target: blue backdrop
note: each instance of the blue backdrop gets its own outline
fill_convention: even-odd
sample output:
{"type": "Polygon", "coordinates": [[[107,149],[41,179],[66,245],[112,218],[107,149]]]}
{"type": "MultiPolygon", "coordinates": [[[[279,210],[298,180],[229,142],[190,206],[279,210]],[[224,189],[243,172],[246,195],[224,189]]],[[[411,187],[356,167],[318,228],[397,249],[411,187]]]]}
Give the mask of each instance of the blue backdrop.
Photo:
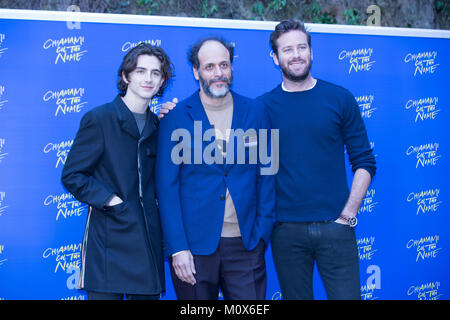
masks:
{"type": "MultiPolygon", "coordinates": [[[[176,77],[163,98],[152,100],[152,106],[156,112],[161,103],[174,97],[185,98],[198,88],[187,60],[187,50],[194,41],[206,35],[218,34],[235,43],[234,90],[244,95],[255,97],[271,89],[281,81],[281,74],[270,57],[269,35],[275,24],[267,24],[267,28],[252,28],[252,22],[242,22],[242,28],[217,27],[220,21],[214,20],[214,27],[208,27],[210,20],[204,19],[204,26],[185,27],[178,18],[173,18],[173,25],[158,25],[158,18],[146,17],[147,24],[93,22],[81,22],[78,28],[71,29],[62,17],[47,22],[36,18],[18,19],[12,14],[0,11],[0,143],[0,299],[85,299],[84,292],[75,289],[79,273],[81,244],[88,208],[77,201],[60,184],[61,171],[83,114],[94,107],[112,100],[116,94],[117,70],[126,52],[142,40],[163,47],[175,65],[176,77]]],[[[342,85],[350,90],[358,101],[376,157],[378,170],[360,209],[359,224],[356,229],[360,259],[362,299],[448,299],[450,295],[450,278],[448,270],[450,259],[449,205],[450,201],[450,151],[449,147],[450,97],[448,86],[450,48],[449,31],[442,31],[435,37],[416,37],[412,31],[402,36],[335,33],[336,26],[329,26],[327,31],[315,32],[317,26],[311,25],[314,58],[312,76],[342,85]]],[[[270,251],[266,253],[268,277],[267,299],[281,299],[281,295],[270,251]]],[[[316,299],[325,299],[326,295],[316,269],[314,285],[316,299]]],[[[167,267],[166,272],[167,291],[162,299],[176,299],[167,267]]]]}

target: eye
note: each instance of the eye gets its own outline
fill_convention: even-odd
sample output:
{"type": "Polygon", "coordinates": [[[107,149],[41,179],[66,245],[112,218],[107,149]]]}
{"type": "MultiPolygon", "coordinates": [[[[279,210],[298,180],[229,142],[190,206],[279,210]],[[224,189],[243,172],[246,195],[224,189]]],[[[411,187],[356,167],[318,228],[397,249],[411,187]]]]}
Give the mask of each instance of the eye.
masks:
{"type": "Polygon", "coordinates": [[[209,64],[205,66],[205,70],[210,71],[213,69],[213,65],[211,64],[209,64]]]}
{"type": "Polygon", "coordinates": [[[227,69],[229,67],[229,63],[225,62],[224,62],[220,64],[220,67],[223,69],[227,69]]]}

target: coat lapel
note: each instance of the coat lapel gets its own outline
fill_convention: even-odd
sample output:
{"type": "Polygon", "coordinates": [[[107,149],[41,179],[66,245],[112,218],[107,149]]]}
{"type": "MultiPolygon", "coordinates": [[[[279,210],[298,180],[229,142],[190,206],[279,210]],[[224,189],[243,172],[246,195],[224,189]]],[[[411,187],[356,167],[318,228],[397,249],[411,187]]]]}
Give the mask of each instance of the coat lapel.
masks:
{"type": "MultiPolygon", "coordinates": [[[[151,136],[157,129],[158,121],[157,117],[155,117],[150,114],[147,115],[146,123],[143,130],[141,137],[142,140],[147,138],[151,136]]],[[[149,108],[148,111],[150,113],[152,112],[149,108]]]]}
{"type": "Polygon", "coordinates": [[[119,121],[121,128],[136,139],[140,139],[140,136],[136,122],[133,115],[126,105],[125,104],[120,96],[119,95],[115,98],[114,103],[117,109],[119,121]]]}
{"type": "MultiPolygon", "coordinates": [[[[157,124],[155,122],[155,118],[150,115],[147,116],[146,123],[143,130],[142,135],[140,134],[137,126],[136,121],[132,113],[129,109],[125,104],[119,95],[115,98],[114,103],[117,109],[119,120],[120,125],[122,129],[133,137],[138,140],[141,139],[145,139],[152,135],[157,128],[157,124]]],[[[150,108],[147,112],[151,112],[150,108]]]]}

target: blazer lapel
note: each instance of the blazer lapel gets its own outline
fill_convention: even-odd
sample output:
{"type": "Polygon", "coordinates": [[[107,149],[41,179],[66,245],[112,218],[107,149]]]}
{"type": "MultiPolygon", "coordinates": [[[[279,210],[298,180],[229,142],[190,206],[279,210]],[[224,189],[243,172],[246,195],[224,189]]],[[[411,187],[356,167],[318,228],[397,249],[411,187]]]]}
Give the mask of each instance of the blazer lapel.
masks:
{"type": "MultiPolygon", "coordinates": [[[[187,102],[187,111],[194,124],[195,122],[201,122],[201,136],[199,137],[200,132],[195,132],[196,126],[194,125],[193,136],[194,134],[193,144],[194,142],[194,149],[201,147],[197,143],[199,142],[197,138],[200,138],[202,142],[201,144],[202,156],[203,158],[203,151],[207,146],[215,141],[215,136],[209,141],[203,141],[204,132],[210,129],[213,130],[212,126],[205,111],[199,95],[199,91],[198,91],[192,95],[187,102]]],[[[211,165],[223,169],[223,165],[215,162],[211,165]]],[[[204,160],[202,158],[202,163],[204,160]]],[[[225,162],[225,158],[223,161],[225,162]]]]}
{"type": "Polygon", "coordinates": [[[189,99],[187,103],[187,111],[194,123],[196,121],[201,121],[202,123],[202,135],[205,130],[212,129],[212,127],[206,113],[200,99],[199,93],[198,91],[192,95],[189,99]]]}
{"type": "MultiPolygon", "coordinates": [[[[246,101],[239,95],[232,91],[233,101],[233,113],[231,127],[234,133],[237,130],[241,130],[246,131],[246,127],[245,125],[248,110],[246,105],[246,101]]],[[[232,137],[234,140],[232,145],[234,148],[234,156],[233,163],[236,164],[237,158],[237,141],[234,137],[230,136],[230,138],[227,144],[227,151],[230,147],[231,139],[232,137]]],[[[225,168],[233,164],[225,162],[225,168]]]]}

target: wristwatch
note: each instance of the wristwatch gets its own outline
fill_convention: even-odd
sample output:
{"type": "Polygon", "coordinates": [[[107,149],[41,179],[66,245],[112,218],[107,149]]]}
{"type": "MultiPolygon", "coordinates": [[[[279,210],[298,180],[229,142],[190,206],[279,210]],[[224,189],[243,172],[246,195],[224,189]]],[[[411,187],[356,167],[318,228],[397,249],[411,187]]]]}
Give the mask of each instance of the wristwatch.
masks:
{"type": "Polygon", "coordinates": [[[357,225],[358,221],[356,217],[357,216],[351,217],[341,214],[339,217],[343,219],[347,222],[350,227],[355,227],[357,225]]]}

